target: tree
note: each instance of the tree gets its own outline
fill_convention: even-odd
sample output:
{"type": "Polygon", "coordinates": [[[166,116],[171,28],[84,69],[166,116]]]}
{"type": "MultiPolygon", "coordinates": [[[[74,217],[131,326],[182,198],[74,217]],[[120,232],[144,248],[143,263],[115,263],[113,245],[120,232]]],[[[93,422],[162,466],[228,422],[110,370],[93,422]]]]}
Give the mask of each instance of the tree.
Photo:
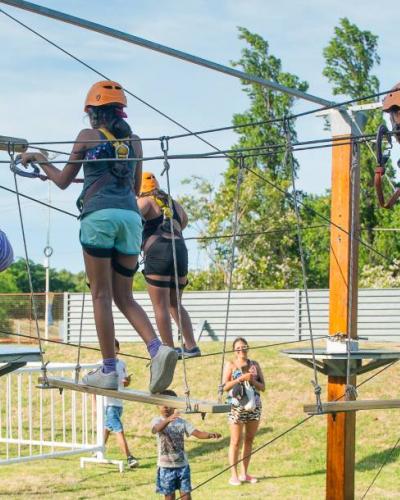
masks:
{"type": "MultiPolygon", "coordinates": [[[[240,233],[257,233],[268,231],[270,233],[239,237],[237,247],[237,259],[234,276],[234,285],[238,288],[281,288],[301,284],[297,244],[292,230],[295,220],[291,203],[274,185],[285,191],[290,190],[291,174],[288,163],[284,161],[284,150],[280,149],[267,156],[259,156],[244,159],[246,166],[269,182],[265,182],[245,168],[241,192],[239,215],[240,233]]],[[[270,144],[285,144],[282,121],[269,121],[291,114],[294,98],[284,93],[274,91],[257,84],[242,81],[243,90],[248,96],[250,105],[248,110],[233,117],[233,125],[243,125],[250,122],[265,121],[260,125],[235,129],[239,137],[233,149],[256,148],[270,144]]],[[[216,190],[202,178],[192,178],[192,182],[198,193],[197,197],[183,197],[181,200],[189,214],[189,219],[197,221],[200,232],[209,236],[232,234],[232,217],[238,172],[238,161],[230,160],[221,184],[216,190]]],[[[246,43],[240,59],[232,64],[249,73],[303,91],[307,90],[308,84],[292,74],[282,70],[281,60],[270,53],[268,41],[244,28],[239,28],[239,38],[246,43]]],[[[230,238],[201,242],[213,263],[213,271],[216,276],[227,276],[230,251],[230,238]]],[[[289,130],[292,140],[296,140],[294,124],[290,121],[289,130]]]]}
{"type": "MultiPolygon", "coordinates": [[[[336,95],[340,94],[354,99],[379,92],[379,80],[372,72],[375,66],[381,62],[378,53],[378,37],[369,31],[363,31],[344,17],[334,29],[334,35],[323,52],[326,63],[323,73],[333,86],[333,93],[336,95]]],[[[360,153],[360,222],[363,229],[362,238],[367,240],[369,244],[373,245],[386,254],[385,250],[390,249],[390,255],[396,255],[400,249],[400,243],[397,237],[392,233],[374,231],[375,226],[389,227],[394,226],[400,219],[399,205],[395,207],[394,211],[390,212],[379,209],[373,184],[374,169],[376,165],[376,160],[367,145],[362,145],[360,153]]],[[[381,111],[367,111],[367,120],[364,131],[365,134],[375,134],[379,125],[384,122],[381,111]]],[[[367,264],[379,264],[382,258],[360,246],[360,268],[367,264]]],[[[393,169],[389,168],[387,172],[393,183],[393,169]]],[[[369,102],[363,99],[362,103],[369,102]]],[[[372,98],[370,102],[376,99],[372,98]]]]}

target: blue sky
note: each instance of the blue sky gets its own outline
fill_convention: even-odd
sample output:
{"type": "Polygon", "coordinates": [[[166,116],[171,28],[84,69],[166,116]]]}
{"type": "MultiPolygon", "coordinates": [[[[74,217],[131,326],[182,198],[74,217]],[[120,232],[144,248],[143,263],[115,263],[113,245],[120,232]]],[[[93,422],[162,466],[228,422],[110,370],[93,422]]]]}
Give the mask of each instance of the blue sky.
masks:
{"type": "MultiPolygon", "coordinates": [[[[119,29],[224,64],[238,58],[243,44],[237,37],[237,26],[244,26],[268,39],[272,54],[282,59],[284,70],[293,72],[310,83],[310,93],[332,100],[329,82],[321,75],[324,64],[322,52],[340,18],[346,16],[362,29],[367,29],[378,35],[381,64],[376,70],[383,90],[391,87],[400,77],[393,69],[392,61],[397,61],[396,53],[397,27],[380,3],[370,1],[298,1],[238,0],[213,2],[209,0],[130,1],[123,0],[69,1],[40,0],[42,5],[119,29]]],[[[230,124],[233,113],[244,111],[249,104],[237,79],[199,67],[135,46],[0,4],[1,8],[78,56],[127,88],[193,130],[230,124]]],[[[2,76],[0,80],[0,134],[26,138],[31,141],[54,140],[73,140],[81,128],[87,126],[82,107],[87,90],[98,78],[94,74],[4,16],[0,12],[0,45],[2,50],[2,76]]],[[[54,251],[51,266],[77,271],[83,268],[78,236],[79,223],[70,217],[52,212],[50,234],[54,251]]],[[[313,193],[322,193],[330,184],[330,150],[297,153],[301,165],[299,187],[313,193]]],[[[129,97],[128,118],[136,133],[143,137],[169,135],[180,132],[178,128],[134,99],[129,97]]],[[[22,202],[30,257],[37,262],[42,262],[47,230],[47,211],[31,202],[22,202]]],[[[183,179],[193,174],[206,176],[216,186],[226,165],[222,159],[172,162],[172,186],[174,194],[186,192],[189,188],[180,184],[183,179]]],[[[8,233],[18,257],[23,254],[21,234],[17,217],[15,196],[0,191],[0,227],[8,233]]],[[[321,118],[311,116],[297,121],[299,140],[327,137],[321,118]]],[[[75,200],[79,193],[79,187],[73,186],[63,192],[53,186],[51,190],[52,204],[75,212],[75,200]]],[[[44,182],[20,179],[20,191],[43,200],[48,198],[48,185],[44,182]]],[[[208,148],[195,138],[171,143],[171,153],[202,152],[208,148]]],[[[229,148],[237,137],[231,131],[207,136],[218,147],[229,148]]],[[[203,267],[206,262],[206,256],[191,244],[191,267],[203,267]]],[[[0,184],[13,188],[13,178],[6,165],[0,165],[0,184]]],[[[144,143],[145,155],[159,154],[158,143],[144,143]]],[[[298,101],[295,110],[300,111],[316,107],[311,103],[298,101]]],[[[153,162],[150,168],[156,173],[160,173],[161,165],[153,162]]],[[[7,159],[7,155],[0,152],[0,159],[7,159]]]]}

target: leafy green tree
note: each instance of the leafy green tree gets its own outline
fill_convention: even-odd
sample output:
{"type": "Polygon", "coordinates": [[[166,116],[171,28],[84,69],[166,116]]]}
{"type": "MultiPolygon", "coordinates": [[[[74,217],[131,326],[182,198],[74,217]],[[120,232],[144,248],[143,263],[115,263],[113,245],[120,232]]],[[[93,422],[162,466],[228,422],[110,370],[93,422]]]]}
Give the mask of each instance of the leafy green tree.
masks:
{"type": "MultiPolygon", "coordinates": [[[[334,35],[323,52],[326,63],[323,73],[333,86],[333,93],[336,95],[340,94],[353,99],[379,92],[379,80],[373,73],[374,67],[381,62],[378,53],[378,37],[369,31],[363,31],[344,17],[334,29],[334,35]]],[[[376,165],[376,160],[368,145],[362,145],[360,153],[360,175],[361,179],[360,190],[360,222],[363,229],[361,237],[383,252],[395,256],[400,251],[400,242],[394,233],[374,231],[377,226],[390,227],[397,225],[400,218],[399,206],[395,207],[394,211],[384,211],[379,208],[376,199],[373,183],[374,169],[376,165]]],[[[384,122],[381,111],[367,111],[367,120],[364,131],[365,134],[375,134],[379,125],[384,122]]],[[[360,267],[369,264],[380,264],[381,258],[375,254],[361,246],[360,251],[360,267]]],[[[389,168],[387,172],[393,183],[393,169],[389,168]]],[[[363,99],[362,103],[368,102],[363,99]]]]}
{"type": "MultiPolygon", "coordinates": [[[[281,288],[301,284],[297,244],[292,231],[282,232],[271,232],[283,228],[292,228],[295,221],[293,210],[287,198],[271,185],[245,169],[242,183],[239,214],[240,233],[251,233],[271,230],[270,234],[263,234],[239,237],[237,259],[234,276],[235,288],[281,288]]],[[[281,92],[277,92],[260,85],[242,81],[242,86],[249,99],[249,109],[243,113],[234,114],[233,125],[242,125],[250,122],[269,121],[260,125],[235,129],[239,137],[233,149],[258,148],[267,144],[285,144],[282,122],[269,122],[291,113],[294,98],[281,92]]],[[[233,232],[232,221],[239,162],[230,160],[221,184],[215,189],[203,179],[195,178],[192,182],[198,194],[196,198],[184,196],[181,200],[189,214],[190,220],[195,220],[200,231],[208,235],[229,235],[233,232]]],[[[246,72],[305,92],[309,85],[292,74],[282,70],[281,60],[270,53],[268,41],[244,28],[239,28],[239,37],[246,45],[239,60],[232,63],[246,72]]],[[[290,190],[291,176],[289,166],[284,160],[284,150],[279,150],[267,156],[245,158],[245,166],[285,191],[290,190]]],[[[224,275],[226,281],[230,252],[230,239],[226,238],[202,243],[213,263],[213,272],[218,276],[224,275]]],[[[293,122],[288,127],[292,140],[297,140],[293,122]]]]}

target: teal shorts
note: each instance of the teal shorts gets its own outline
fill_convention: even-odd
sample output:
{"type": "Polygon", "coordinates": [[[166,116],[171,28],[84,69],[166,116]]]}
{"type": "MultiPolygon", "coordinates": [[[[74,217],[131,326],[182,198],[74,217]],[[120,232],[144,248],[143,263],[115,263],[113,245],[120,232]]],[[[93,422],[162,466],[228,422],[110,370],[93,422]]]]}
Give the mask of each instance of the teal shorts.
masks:
{"type": "Polygon", "coordinates": [[[83,248],[93,255],[100,257],[111,257],[114,251],[118,252],[125,255],[139,255],[141,249],[142,239],[142,222],[141,217],[136,211],[121,209],[109,208],[92,212],[87,215],[81,220],[80,233],[80,241],[83,248]]]}

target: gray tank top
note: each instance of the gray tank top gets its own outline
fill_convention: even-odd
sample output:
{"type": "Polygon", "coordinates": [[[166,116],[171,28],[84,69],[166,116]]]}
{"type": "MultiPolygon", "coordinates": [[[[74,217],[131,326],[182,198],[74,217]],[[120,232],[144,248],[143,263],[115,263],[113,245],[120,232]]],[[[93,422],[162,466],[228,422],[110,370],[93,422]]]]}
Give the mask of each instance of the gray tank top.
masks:
{"type": "MultiPolygon", "coordinates": [[[[82,202],[85,195],[90,186],[105,174],[110,172],[110,162],[107,158],[115,158],[115,153],[114,148],[111,142],[104,142],[85,152],[85,160],[104,159],[104,161],[91,162],[83,161],[84,181],[83,189],[77,201],[77,205],[81,212],[81,218],[92,212],[108,208],[117,208],[135,211],[140,214],[137,203],[134,191],[134,184],[136,165],[137,161],[129,161],[128,164],[130,172],[126,179],[121,179],[113,175],[110,176],[110,181],[95,192],[82,207],[82,202]]],[[[134,158],[135,154],[133,148],[130,146],[129,156],[134,158]]]]}

